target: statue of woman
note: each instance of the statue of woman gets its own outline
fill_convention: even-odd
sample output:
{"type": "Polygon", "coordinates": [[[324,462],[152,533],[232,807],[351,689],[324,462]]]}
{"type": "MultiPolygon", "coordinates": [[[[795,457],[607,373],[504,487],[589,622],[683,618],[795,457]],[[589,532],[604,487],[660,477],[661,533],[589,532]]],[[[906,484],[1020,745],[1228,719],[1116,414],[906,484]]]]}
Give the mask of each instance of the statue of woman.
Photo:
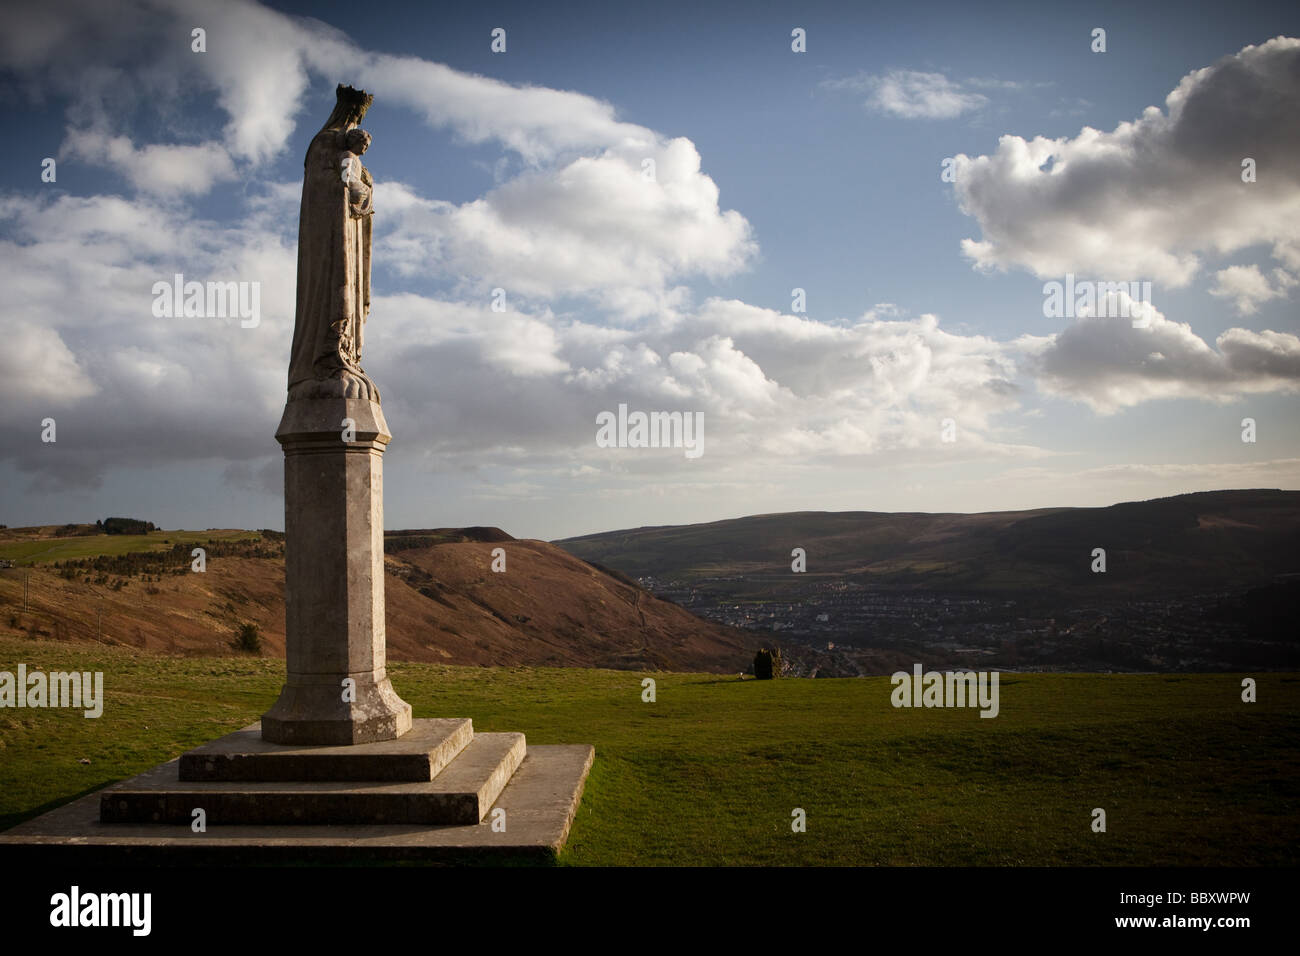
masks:
{"type": "Polygon", "coordinates": [[[369,310],[371,262],[373,180],[359,159],[371,142],[370,134],[357,127],[374,97],[339,84],[333,113],[312,141],[306,155],[299,228],[296,317],[288,380],[289,400],[332,397],[359,398],[380,402],[378,390],[360,366],[363,327],[369,310]]]}

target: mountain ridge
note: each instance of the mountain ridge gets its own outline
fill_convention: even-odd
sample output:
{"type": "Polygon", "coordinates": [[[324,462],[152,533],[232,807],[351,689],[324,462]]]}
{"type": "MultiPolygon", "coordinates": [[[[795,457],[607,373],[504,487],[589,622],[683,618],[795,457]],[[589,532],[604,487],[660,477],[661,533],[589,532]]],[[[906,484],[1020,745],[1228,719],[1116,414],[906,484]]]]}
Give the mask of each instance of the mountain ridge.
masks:
{"type": "Polygon", "coordinates": [[[1042,587],[1183,590],[1210,585],[1240,587],[1271,580],[1276,574],[1300,572],[1300,492],[1277,489],[1237,489],[1194,493],[1095,507],[1060,507],[977,513],[787,511],[690,525],[647,526],[558,539],[553,543],[587,560],[594,560],[636,578],[675,575],[686,579],[731,574],[776,579],[789,576],[793,548],[805,548],[808,575],[844,575],[868,586],[914,589],[1015,591],[1042,587]],[[1106,550],[1106,574],[1092,573],[1094,548],[1106,550]]]}

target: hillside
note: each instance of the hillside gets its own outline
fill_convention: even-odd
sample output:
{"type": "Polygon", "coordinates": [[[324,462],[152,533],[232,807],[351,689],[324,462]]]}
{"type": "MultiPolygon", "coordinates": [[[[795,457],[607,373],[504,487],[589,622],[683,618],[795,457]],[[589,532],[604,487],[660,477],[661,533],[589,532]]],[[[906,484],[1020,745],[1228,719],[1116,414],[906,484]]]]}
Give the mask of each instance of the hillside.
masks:
{"type": "MultiPolygon", "coordinates": [[[[597,568],[546,542],[515,539],[497,528],[396,531],[386,537],[387,650],[391,659],[477,665],[538,665],[738,672],[753,658],[752,638],[745,632],[705,621],[669,602],[657,599],[623,576],[597,568]],[[491,551],[504,547],[508,570],[494,574],[491,551]]],[[[219,531],[106,536],[50,528],[6,529],[0,539],[0,558],[20,565],[0,571],[0,633],[68,641],[98,642],[156,652],[191,654],[230,653],[228,644],[241,623],[257,623],[268,655],[284,655],[283,544],[271,533],[219,531]],[[207,570],[201,574],[190,571],[190,550],[197,545],[207,549],[207,570]],[[28,588],[28,610],[23,613],[24,585],[28,588]]]]}
{"type": "Polygon", "coordinates": [[[572,553],[635,577],[655,592],[715,622],[775,633],[794,675],[855,676],[892,672],[900,661],[923,661],[934,667],[999,667],[1016,670],[1197,672],[1300,667],[1300,636],[1294,626],[1294,608],[1300,597],[1300,491],[1244,490],[1192,494],[1100,508],[1064,508],[978,514],[796,513],[765,515],[680,527],[651,527],[592,535],[556,542],[572,553]],[[798,547],[806,552],[806,571],[793,574],[791,552],[798,547]],[[1105,573],[1093,572],[1094,549],[1105,549],[1105,573]]]}
{"type": "Polygon", "coordinates": [[[693,580],[743,576],[767,589],[795,583],[790,566],[793,547],[807,551],[807,579],[834,577],[878,588],[1018,592],[1083,589],[1115,595],[1181,593],[1207,589],[1228,590],[1270,583],[1278,575],[1300,572],[1300,491],[1247,490],[1198,493],[1099,508],[1066,508],[972,514],[841,512],[803,512],[756,516],[687,526],[651,527],[589,535],[556,541],[566,551],[633,576],[693,580]],[[1106,549],[1107,573],[1094,575],[1090,568],[1092,550],[1106,549]]]}

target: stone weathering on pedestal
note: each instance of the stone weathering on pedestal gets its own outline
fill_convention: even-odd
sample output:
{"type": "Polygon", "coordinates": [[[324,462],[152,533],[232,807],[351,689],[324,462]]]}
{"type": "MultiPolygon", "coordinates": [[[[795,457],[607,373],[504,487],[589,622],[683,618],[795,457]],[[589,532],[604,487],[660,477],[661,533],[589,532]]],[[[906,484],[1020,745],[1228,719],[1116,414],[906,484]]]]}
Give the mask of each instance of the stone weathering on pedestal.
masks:
{"type": "Polygon", "coordinates": [[[386,671],[382,455],[392,437],[382,413],[379,390],[360,365],[370,300],[373,179],[361,161],[372,137],[358,127],[374,97],[339,84],[334,110],[307,148],[300,216],[296,313],[285,409],[276,435],[285,455],[286,680],[280,696],[262,720],[153,769],[14,828],[0,838],[0,844],[44,862],[61,853],[92,862],[180,862],[450,860],[500,855],[550,858],[564,845],[594,754],[591,745],[527,746],[523,733],[475,733],[469,718],[412,719],[412,707],[393,690],[386,671]]]}

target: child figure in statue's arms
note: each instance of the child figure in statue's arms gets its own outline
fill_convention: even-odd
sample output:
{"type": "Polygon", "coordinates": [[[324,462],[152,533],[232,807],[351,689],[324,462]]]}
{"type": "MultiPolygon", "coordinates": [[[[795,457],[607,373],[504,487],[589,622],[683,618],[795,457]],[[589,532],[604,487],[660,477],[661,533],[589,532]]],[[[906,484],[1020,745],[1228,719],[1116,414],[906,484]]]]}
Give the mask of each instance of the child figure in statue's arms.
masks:
{"type": "Polygon", "coordinates": [[[371,140],[370,134],[359,128],[355,128],[344,134],[345,150],[340,157],[341,177],[348,189],[349,197],[349,209],[353,218],[360,218],[373,212],[372,203],[372,178],[361,162],[360,157],[367,150],[371,140]]]}

